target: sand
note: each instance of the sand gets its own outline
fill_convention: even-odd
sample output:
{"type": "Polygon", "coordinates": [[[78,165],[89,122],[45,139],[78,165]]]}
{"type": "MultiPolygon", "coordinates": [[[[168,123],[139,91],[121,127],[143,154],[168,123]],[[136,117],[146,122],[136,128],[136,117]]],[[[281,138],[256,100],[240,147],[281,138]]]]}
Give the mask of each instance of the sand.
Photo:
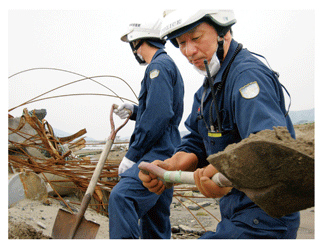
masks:
{"type": "MultiPolygon", "coordinates": [[[[49,239],[51,235],[54,222],[59,209],[64,207],[57,201],[52,199],[52,204],[49,206],[44,205],[43,202],[24,199],[8,210],[9,223],[8,239],[49,239]]],[[[193,229],[199,231],[204,231],[198,223],[185,207],[176,205],[178,201],[174,198],[171,209],[171,226],[178,226],[182,224],[188,226],[193,229]]],[[[297,239],[314,239],[315,221],[315,214],[314,207],[299,212],[301,215],[301,221],[298,233],[297,239]]],[[[109,239],[109,229],[108,218],[99,214],[89,208],[85,215],[85,219],[94,221],[101,225],[97,234],[96,239],[109,239]]],[[[206,213],[203,209],[197,210],[190,210],[199,220],[207,231],[214,231],[218,223],[216,219],[206,213]]],[[[178,234],[173,234],[173,238],[180,239],[193,239],[199,237],[199,235],[185,232],[181,232],[178,234]]],[[[220,220],[219,205],[213,203],[204,208],[220,220]]],[[[76,198],[68,198],[71,200],[76,200],[76,198]]]]}
{"type": "Polygon", "coordinates": [[[314,136],[293,139],[288,131],[285,127],[274,127],[273,130],[265,130],[256,134],[252,134],[247,138],[238,143],[227,146],[225,150],[216,154],[208,156],[208,161],[212,164],[225,176],[233,183],[234,187],[243,192],[254,202],[272,217],[279,218],[291,213],[314,206],[314,136]],[[300,201],[302,197],[305,201],[300,201]]]}

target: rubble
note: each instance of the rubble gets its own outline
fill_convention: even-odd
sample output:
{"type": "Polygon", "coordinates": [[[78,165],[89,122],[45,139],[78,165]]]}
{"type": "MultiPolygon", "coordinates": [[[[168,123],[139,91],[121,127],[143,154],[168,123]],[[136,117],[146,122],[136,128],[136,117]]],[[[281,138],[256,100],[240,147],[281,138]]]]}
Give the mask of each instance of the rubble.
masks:
{"type": "MultiPolygon", "coordinates": [[[[46,109],[29,111],[24,108],[22,116],[16,118],[9,115],[8,122],[8,129],[9,173],[15,173],[23,171],[30,171],[35,173],[41,177],[47,185],[50,196],[57,197],[63,201],[62,196],[72,193],[77,193],[80,199],[82,197],[89,184],[92,175],[94,171],[96,162],[92,161],[87,157],[82,157],[76,156],[76,152],[82,149],[86,146],[86,140],[82,137],[86,132],[85,128],[72,135],[65,137],[56,137],[52,127],[45,119],[46,109]]],[[[112,189],[118,181],[118,177],[117,168],[121,159],[116,160],[107,160],[100,177],[91,202],[91,207],[101,214],[107,215],[108,197],[112,189]]],[[[25,189],[26,184],[23,184],[25,189]]]]}
{"type": "MultiPolygon", "coordinates": [[[[22,200],[9,210],[9,239],[22,239],[31,237],[35,239],[50,238],[53,223],[58,211],[62,206],[66,209],[71,208],[75,213],[78,208],[78,200],[86,189],[95,167],[95,161],[94,157],[85,157],[83,150],[86,142],[82,136],[86,133],[84,129],[71,136],[60,138],[55,136],[50,125],[43,118],[39,121],[37,110],[30,112],[26,110],[20,118],[9,116],[8,129],[9,173],[33,172],[40,176],[47,186],[49,200],[38,201],[22,200]],[[34,121],[30,123],[25,120],[28,116],[33,119],[37,118],[39,122],[34,121]],[[54,176],[58,178],[51,178],[50,174],[54,176]],[[39,134],[37,130],[43,130],[39,134]],[[67,193],[62,191],[73,191],[67,193]],[[77,203],[73,202],[77,198],[77,203]]],[[[195,239],[202,235],[204,230],[194,218],[195,215],[207,231],[214,231],[219,221],[220,216],[218,199],[204,199],[194,186],[181,185],[175,186],[174,197],[171,207],[172,239],[195,239]],[[191,210],[183,204],[189,203],[194,207],[205,204],[205,209],[191,210]],[[190,189],[185,193],[181,189],[190,189]],[[192,203],[193,198],[199,199],[192,203]],[[206,207],[205,201],[209,203],[206,207]],[[218,217],[213,219],[212,215],[218,217]],[[192,217],[190,210],[194,215],[192,217]],[[207,209],[211,214],[207,213],[207,209]]],[[[97,239],[109,238],[108,229],[108,220],[106,216],[108,200],[108,194],[117,181],[117,168],[124,153],[112,152],[115,156],[107,162],[103,171],[103,175],[95,193],[95,198],[92,202],[88,214],[95,221],[101,224],[97,239]],[[100,197],[102,191],[102,202],[100,197]]],[[[300,229],[297,238],[314,238],[314,226],[313,222],[314,210],[304,210],[300,229]]],[[[99,156],[97,152],[95,158],[99,156]]]]}
{"type": "Polygon", "coordinates": [[[44,201],[47,199],[48,195],[47,189],[45,184],[43,180],[36,174],[30,171],[26,171],[19,173],[12,176],[9,181],[8,186],[9,203],[9,207],[13,204],[25,198],[42,201],[44,201]]]}

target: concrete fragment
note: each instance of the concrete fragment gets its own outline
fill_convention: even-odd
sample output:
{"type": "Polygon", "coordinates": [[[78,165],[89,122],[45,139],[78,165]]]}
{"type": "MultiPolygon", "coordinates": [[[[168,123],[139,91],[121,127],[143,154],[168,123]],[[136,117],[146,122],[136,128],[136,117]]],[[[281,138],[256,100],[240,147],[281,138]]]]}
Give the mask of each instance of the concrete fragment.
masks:
{"type": "Polygon", "coordinates": [[[202,207],[205,207],[210,205],[211,203],[207,201],[202,202],[197,204],[192,202],[189,200],[185,202],[184,203],[184,204],[188,209],[193,210],[198,210],[202,207]]]}
{"type": "Polygon", "coordinates": [[[184,225],[181,224],[180,226],[179,224],[179,228],[183,231],[187,233],[194,233],[194,229],[188,226],[184,225]]]}
{"type": "Polygon", "coordinates": [[[13,175],[9,180],[8,185],[8,198],[9,202],[8,203],[9,207],[14,204],[25,198],[30,199],[44,201],[48,196],[48,195],[45,183],[38,175],[32,172],[24,172],[13,175]]]}
{"type": "Polygon", "coordinates": [[[36,223],[40,228],[45,229],[46,229],[46,227],[43,223],[39,222],[36,223]]]}

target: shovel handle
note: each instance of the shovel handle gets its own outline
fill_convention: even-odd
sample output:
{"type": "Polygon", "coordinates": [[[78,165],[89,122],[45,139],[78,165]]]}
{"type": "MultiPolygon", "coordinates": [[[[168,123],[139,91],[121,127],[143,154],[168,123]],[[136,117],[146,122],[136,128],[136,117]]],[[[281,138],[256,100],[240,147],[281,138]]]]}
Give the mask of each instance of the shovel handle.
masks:
{"type": "Polygon", "coordinates": [[[111,108],[110,115],[111,132],[109,137],[107,141],[101,154],[95,170],[85,194],[93,194],[94,190],[100,175],[103,169],[105,163],[114,141],[116,135],[119,130],[126,125],[130,117],[129,115],[125,122],[116,129],[114,124],[113,117],[113,110],[117,108],[119,106],[115,104],[113,104],[111,108]]]}
{"type": "Polygon", "coordinates": [[[110,139],[114,140],[117,133],[121,128],[125,126],[129,119],[132,113],[132,111],[128,109],[124,109],[128,111],[129,115],[126,119],[122,125],[120,125],[116,130],[115,127],[113,117],[113,113],[114,109],[117,109],[118,107],[118,105],[117,104],[113,104],[110,111],[110,118],[111,132],[109,138],[110,139]]]}
{"type": "MultiPolygon", "coordinates": [[[[194,172],[178,171],[167,171],[153,164],[144,162],[141,162],[139,166],[138,166],[141,171],[146,174],[150,173],[154,174],[166,182],[173,183],[191,184],[195,184],[194,176],[194,172]]],[[[232,186],[232,184],[225,176],[220,173],[216,173],[212,178],[213,181],[220,187],[228,187],[232,186]]]]}
{"type": "Polygon", "coordinates": [[[129,115],[127,119],[126,119],[124,123],[116,129],[115,128],[113,118],[113,110],[118,107],[114,103],[111,108],[110,116],[111,132],[109,137],[100,156],[99,160],[93,174],[87,189],[80,206],[79,212],[76,216],[75,220],[74,225],[72,225],[67,237],[65,238],[69,239],[73,239],[79,227],[84,216],[86,210],[90,202],[99,178],[112,146],[116,135],[119,130],[127,123],[130,117],[129,115]]]}
{"type": "Polygon", "coordinates": [[[91,200],[91,198],[94,192],[97,182],[102,171],[106,160],[113,143],[113,140],[109,139],[108,139],[102,152],[97,165],[94,172],[89,184],[89,185],[83,198],[81,204],[78,214],[76,216],[76,220],[69,233],[70,236],[66,239],[73,239],[76,233],[76,232],[80,225],[81,221],[83,218],[86,210],[91,200]]]}
{"type": "Polygon", "coordinates": [[[111,108],[110,116],[111,132],[109,137],[107,141],[101,154],[98,162],[87,189],[80,208],[79,213],[84,213],[86,209],[87,208],[95,189],[98,180],[103,169],[105,163],[114,141],[116,135],[119,130],[126,125],[130,117],[130,116],[126,119],[124,123],[116,129],[114,124],[113,117],[113,110],[117,108],[119,106],[115,104],[113,104],[111,108]]]}

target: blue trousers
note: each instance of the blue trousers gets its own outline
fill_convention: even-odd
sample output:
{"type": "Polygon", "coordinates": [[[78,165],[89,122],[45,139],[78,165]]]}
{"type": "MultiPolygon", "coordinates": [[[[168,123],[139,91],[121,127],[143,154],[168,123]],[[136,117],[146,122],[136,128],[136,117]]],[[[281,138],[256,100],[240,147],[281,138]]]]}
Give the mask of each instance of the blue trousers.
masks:
{"type": "Polygon", "coordinates": [[[288,215],[281,218],[272,218],[265,212],[250,200],[244,193],[239,191],[234,188],[230,193],[220,199],[221,222],[217,225],[216,232],[206,232],[200,239],[294,239],[297,237],[297,233],[300,223],[300,214],[299,212],[288,215]]]}
{"type": "Polygon", "coordinates": [[[172,201],[173,189],[167,189],[160,196],[150,192],[148,189],[143,186],[141,181],[138,177],[139,170],[137,163],[134,166],[123,173],[119,182],[113,189],[110,195],[108,211],[109,213],[109,229],[110,239],[136,239],[140,238],[145,239],[169,239],[171,236],[170,213],[170,205],[172,201]]]}
{"type": "Polygon", "coordinates": [[[207,232],[198,239],[296,239],[298,227],[291,228],[291,226],[281,225],[278,224],[274,225],[274,220],[273,223],[267,223],[267,225],[264,223],[260,224],[260,220],[256,219],[252,225],[248,225],[248,223],[237,221],[233,221],[229,219],[223,219],[217,226],[216,232],[207,232]],[[256,224],[258,226],[252,226],[256,224]]]}

